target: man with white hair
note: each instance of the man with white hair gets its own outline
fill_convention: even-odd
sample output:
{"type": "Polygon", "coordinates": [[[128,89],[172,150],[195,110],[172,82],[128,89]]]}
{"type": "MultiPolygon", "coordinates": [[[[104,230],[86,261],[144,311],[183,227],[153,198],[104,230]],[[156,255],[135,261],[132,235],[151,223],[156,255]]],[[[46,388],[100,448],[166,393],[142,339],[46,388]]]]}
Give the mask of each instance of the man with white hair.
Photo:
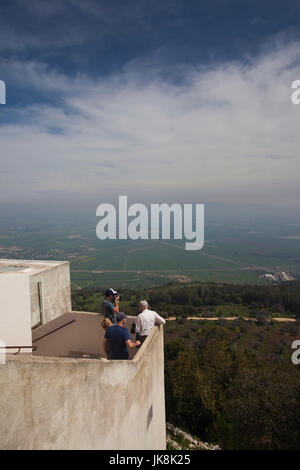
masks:
{"type": "Polygon", "coordinates": [[[155,311],[149,310],[149,306],[147,300],[142,300],[139,304],[139,314],[136,318],[135,323],[135,331],[137,335],[137,339],[142,343],[143,343],[149,334],[154,325],[158,325],[165,324],[165,320],[160,316],[155,311]]]}

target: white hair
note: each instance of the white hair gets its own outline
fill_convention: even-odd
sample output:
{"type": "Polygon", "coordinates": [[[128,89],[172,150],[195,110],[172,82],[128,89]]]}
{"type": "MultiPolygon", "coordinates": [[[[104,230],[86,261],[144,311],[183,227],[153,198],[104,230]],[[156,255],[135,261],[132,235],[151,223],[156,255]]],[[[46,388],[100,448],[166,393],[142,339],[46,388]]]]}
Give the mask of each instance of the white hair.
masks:
{"type": "Polygon", "coordinates": [[[139,302],[139,306],[144,308],[148,308],[148,306],[149,306],[147,301],[146,300],[142,300],[139,302]]]}

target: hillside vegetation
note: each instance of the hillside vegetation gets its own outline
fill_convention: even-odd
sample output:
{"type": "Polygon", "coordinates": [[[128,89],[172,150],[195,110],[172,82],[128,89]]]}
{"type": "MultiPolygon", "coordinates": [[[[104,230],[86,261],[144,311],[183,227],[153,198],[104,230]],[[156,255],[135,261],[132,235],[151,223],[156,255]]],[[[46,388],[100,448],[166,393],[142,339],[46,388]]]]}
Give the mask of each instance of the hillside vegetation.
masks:
{"type": "Polygon", "coordinates": [[[300,338],[300,323],[268,323],[264,325],[240,319],[230,322],[224,320],[199,322],[182,319],[176,322],[167,322],[165,329],[165,377],[167,420],[208,442],[215,442],[223,449],[300,449],[300,367],[291,363],[292,341],[300,338]]]}
{"type": "MultiPolygon", "coordinates": [[[[222,283],[193,283],[184,285],[170,284],[166,286],[149,289],[128,289],[120,292],[120,307],[129,315],[136,315],[138,311],[138,302],[142,299],[147,299],[153,309],[166,316],[176,316],[185,317],[189,316],[214,317],[224,317],[234,315],[255,317],[259,315],[286,316],[300,316],[300,281],[276,286],[268,285],[238,285],[222,283]]],[[[74,291],[72,297],[73,309],[78,310],[100,312],[103,297],[104,287],[97,289],[85,289],[74,291]]]]}

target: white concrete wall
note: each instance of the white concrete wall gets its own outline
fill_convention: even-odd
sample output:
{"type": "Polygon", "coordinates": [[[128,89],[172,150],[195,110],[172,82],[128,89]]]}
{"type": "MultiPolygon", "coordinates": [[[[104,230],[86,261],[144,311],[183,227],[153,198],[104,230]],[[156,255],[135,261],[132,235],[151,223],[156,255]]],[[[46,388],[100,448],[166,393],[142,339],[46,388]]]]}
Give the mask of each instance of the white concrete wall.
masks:
{"type": "Polygon", "coordinates": [[[35,274],[30,277],[31,316],[32,326],[35,326],[40,317],[40,311],[38,291],[38,282],[42,282],[43,302],[44,308],[45,324],[66,312],[71,311],[71,301],[70,278],[70,267],[68,262],[67,262],[58,266],[52,267],[48,270],[35,274]]]}
{"type": "Polygon", "coordinates": [[[94,360],[17,356],[10,357],[6,365],[0,367],[0,414],[1,418],[0,437],[0,449],[7,449],[156,449],[165,449],[166,441],[165,420],[163,330],[155,327],[133,360],[125,361],[94,360]],[[148,411],[152,405],[153,416],[148,428],[147,423],[148,411]]]}
{"type": "MultiPolygon", "coordinates": [[[[4,341],[7,346],[20,346],[18,345],[28,346],[32,346],[30,307],[29,282],[29,278],[19,273],[11,273],[8,275],[0,275],[0,340],[4,341]]],[[[9,352],[16,352],[15,349],[9,352]]]]}

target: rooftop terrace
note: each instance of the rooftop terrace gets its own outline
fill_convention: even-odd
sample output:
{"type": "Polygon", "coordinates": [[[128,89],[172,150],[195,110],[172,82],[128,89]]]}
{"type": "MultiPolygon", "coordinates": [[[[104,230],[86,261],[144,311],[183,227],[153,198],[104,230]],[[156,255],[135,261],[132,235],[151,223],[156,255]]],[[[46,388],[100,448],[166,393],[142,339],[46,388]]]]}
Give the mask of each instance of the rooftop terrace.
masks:
{"type": "MultiPolygon", "coordinates": [[[[32,343],[36,348],[33,354],[37,356],[58,357],[87,358],[98,359],[106,357],[103,347],[103,343],[105,330],[102,327],[103,316],[97,313],[73,312],[66,313],[44,325],[37,328],[32,331],[32,343]]],[[[130,330],[132,323],[134,323],[135,317],[127,317],[126,327],[130,330]]],[[[134,357],[136,350],[130,350],[130,358],[134,357]]]]}

